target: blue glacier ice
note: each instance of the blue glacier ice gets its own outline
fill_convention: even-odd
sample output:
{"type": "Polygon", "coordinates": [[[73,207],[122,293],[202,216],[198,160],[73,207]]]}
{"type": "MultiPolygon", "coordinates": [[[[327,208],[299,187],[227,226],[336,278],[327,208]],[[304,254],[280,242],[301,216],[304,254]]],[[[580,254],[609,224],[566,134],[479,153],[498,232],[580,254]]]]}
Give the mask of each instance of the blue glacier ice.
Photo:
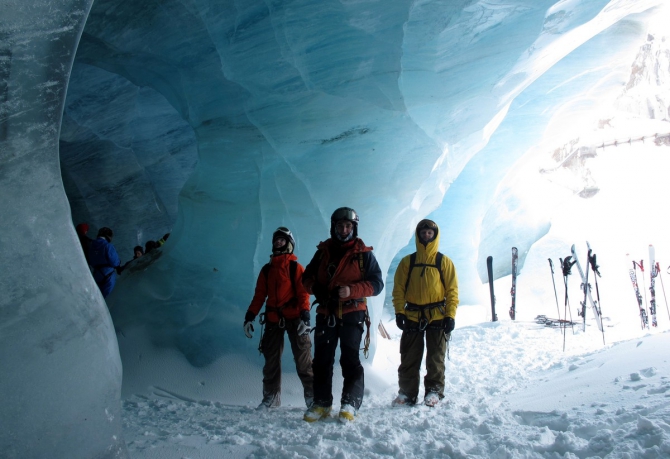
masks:
{"type": "MultiPolygon", "coordinates": [[[[192,378],[190,373],[169,372],[156,358],[153,376],[137,377],[137,362],[151,360],[149,349],[159,349],[211,378],[207,385],[193,378],[191,397],[211,398],[235,381],[234,371],[219,371],[228,364],[249,364],[257,343],[245,339],[240,327],[259,269],[268,259],[273,229],[287,225],[296,237],[296,253],[304,265],[328,235],[330,213],[339,206],[352,206],[361,216],[359,234],[374,250],[383,271],[393,271],[419,220],[430,214],[442,227],[442,251],[454,259],[461,282],[462,303],[481,303],[482,263],[488,254],[504,261],[510,245],[519,246],[522,266],[532,246],[552,228],[551,209],[581,189],[565,185],[564,192],[520,172],[555,166],[546,153],[578,144],[592,150],[597,139],[574,134],[584,116],[596,125],[603,100],[618,100],[618,108],[643,118],[667,123],[668,90],[648,99],[635,78],[664,60],[635,61],[640,49],[666,43],[648,32],[650,22],[668,8],[662,0],[566,0],[460,1],[293,0],[120,2],[112,0],[33,0],[27,3],[4,1],[0,6],[0,208],[4,223],[0,243],[1,362],[18,369],[0,383],[3,392],[19,394],[1,414],[18,427],[0,432],[0,448],[12,457],[41,457],[45,450],[64,458],[75,443],[63,438],[56,419],[75,437],[91,439],[73,455],[122,458],[126,451],[120,434],[121,360],[124,391],[175,391],[174,381],[192,378]],[[80,222],[113,227],[122,261],[130,260],[133,246],[171,232],[169,241],[157,252],[130,264],[105,304],[88,272],[72,226],[80,222]],[[38,434],[46,440],[39,446],[32,441],[38,434]]],[[[383,294],[371,301],[373,333],[385,314],[383,294]]],[[[645,83],[667,88],[663,66],[645,83]]],[[[561,169],[551,183],[580,181],[561,169]]],[[[508,275],[506,262],[496,265],[496,278],[508,275]]]]}

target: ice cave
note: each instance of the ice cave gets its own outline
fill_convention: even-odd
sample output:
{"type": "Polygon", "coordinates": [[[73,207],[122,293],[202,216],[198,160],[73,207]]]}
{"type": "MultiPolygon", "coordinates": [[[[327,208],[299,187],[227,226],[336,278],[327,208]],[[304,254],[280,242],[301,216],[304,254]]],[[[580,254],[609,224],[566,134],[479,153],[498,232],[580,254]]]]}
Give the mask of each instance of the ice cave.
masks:
{"type": "MultiPolygon", "coordinates": [[[[128,458],[121,426],[120,400],[132,388],[132,377],[143,346],[174,350],[202,374],[255,348],[240,331],[260,267],[267,262],[273,229],[287,225],[296,236],[296,254],[305,264],[329,232],[331,211],[340,206],[353,207],[361,217],[359,235],[372,246],[384,274],[411,250],[413,230],[419,220],[431,214],[442,227],[441,250],[453,259],[459,274],[462,305],[487,303],[485,259],[504,260],[512,244],[518,246],[522,263],[534,244],[560,223],[551,214],[567,196],[593,197],[600,190],[584,164],[607,144],[646,140],[657,145],[670,145],[670,35],[666,34],[670,8],[664,0],[247,0],[136,0],[1,0],[0,5],[0,264],[0,390],[4,396],[0,419],[0,455],[9,458],[128,458]],[[133,247],[171,233],[161,250],[128,265],[111,295],[104,300],[88,270],[73,226],[86,221],[93,232],[111,226],[122,262],[132,259],[133,247]]],[[[387,307],[384,293],[370,302],[375,333],[387,307]]],[[[180,372],[162,371],[155,385],[167,391],[180,372]]],[[[510,275],[507,262],[494,264],[496,278],[510,275]]],[[[214,400],[217,385],[193,389],[214,400]]],[[[223,386],[236,378],[232,372],[215,383],[223,386]]]]}

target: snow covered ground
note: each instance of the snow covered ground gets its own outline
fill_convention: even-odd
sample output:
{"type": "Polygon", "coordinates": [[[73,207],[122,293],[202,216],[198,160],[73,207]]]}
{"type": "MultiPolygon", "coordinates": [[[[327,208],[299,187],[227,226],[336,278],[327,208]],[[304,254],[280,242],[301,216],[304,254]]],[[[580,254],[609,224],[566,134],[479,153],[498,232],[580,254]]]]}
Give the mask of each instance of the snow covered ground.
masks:
{"type": "MultiPolygon", "coordinates": [[[[152,395],[126,395],[123,417],[126,438],[132,458],[161,459],[181,459],[267,457],[279,458],[430,457],[473,458],[569,457],[648,458],[670,457],[670,367],[667,350],[670,346],[667,318],[662,330],[642,332],[634,339],[618,342],[617,327],[606,327],[607,346],[593,321],[588,321],[587,332],[568,330],[564,352],[562,330],[538,325],[531,321],[497,321],[459,326],[453,336],[447,370],[446,399],[437,407],[391,408],[391,402],[397,390],[397,376],[399,332],[389,323],[392,340],[382,340],[372,365],[366,368],[366,398],[354,424],[342,425],[335,418],[309,425],[301,420],[304,409],[300,403],[298,381],[293,371],[284,379],[284,406],[266,413],[254,410],[260,399],[260,374],[256,366],[253,374],[237,374],[240,384],[215,398],[220,401],[190,399],[155,388],[152,395]]],[[[461,322],[465,323],[487,313],[481,307],[461,307],[461,322]]],[[[239,364],[234,370],[244,371],[239,364]]]]}

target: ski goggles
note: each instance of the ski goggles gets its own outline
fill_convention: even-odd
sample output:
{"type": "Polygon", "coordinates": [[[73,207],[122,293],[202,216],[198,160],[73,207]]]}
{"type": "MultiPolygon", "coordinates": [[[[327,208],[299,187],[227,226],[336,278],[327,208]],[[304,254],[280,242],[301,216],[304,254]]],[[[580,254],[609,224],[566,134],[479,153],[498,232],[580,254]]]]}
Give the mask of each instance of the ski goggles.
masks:
{"type": "Polygon", "coordinates": [[[428,219],[424,219],[419,222],[417,226],[417,231],[424,229],[432,229],[437,231],[438,228],[436,223],[431,220],[428,219]]]}
{"type": "Polygon", "coordinates": [[[288,228],[282,226],[277,228],[273,234],[273,241],[277,239],[278,238],[283,238],[288,242],[295,244],[294,239],[291,232],[288,228]]]}
{"type": "Polygon", "coordinates": [[[285,234],[289,236],[293,235],[292,234],[290,230],[288,228],[284,227],[278,227],[275,232],[280,232],[285,234]]]}

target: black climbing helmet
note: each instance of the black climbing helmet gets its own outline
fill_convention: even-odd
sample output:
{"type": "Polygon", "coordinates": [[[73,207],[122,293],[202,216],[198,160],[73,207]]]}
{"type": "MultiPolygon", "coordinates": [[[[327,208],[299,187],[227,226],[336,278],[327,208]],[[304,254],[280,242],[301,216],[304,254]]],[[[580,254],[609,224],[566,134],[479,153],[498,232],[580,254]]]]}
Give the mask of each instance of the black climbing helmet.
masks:
{"type": "Polygon", "coordinates": [[[282,238],[286,240],[287,244],[281,251],[281,253],[293,253],[295,246],[295,241],[291,232],[288,228],[282,226],[277,228],[273,234],[272,238],[273,248],[274,252],[274,241],[278,238],[282,238]]]}
{"type": "Polygon", "coordinates": [[[353,229],[351,239],[356,238],[358,234],[357,228],[358,228],[359,217],[354,209],[347,207],[341,207],[334,211],[331,217],[331,224],[330,233],[331,237],[339,240],[338,236],[335,229],[337,222],[344,220],[350,221],[353,225],[353,229]]]}

